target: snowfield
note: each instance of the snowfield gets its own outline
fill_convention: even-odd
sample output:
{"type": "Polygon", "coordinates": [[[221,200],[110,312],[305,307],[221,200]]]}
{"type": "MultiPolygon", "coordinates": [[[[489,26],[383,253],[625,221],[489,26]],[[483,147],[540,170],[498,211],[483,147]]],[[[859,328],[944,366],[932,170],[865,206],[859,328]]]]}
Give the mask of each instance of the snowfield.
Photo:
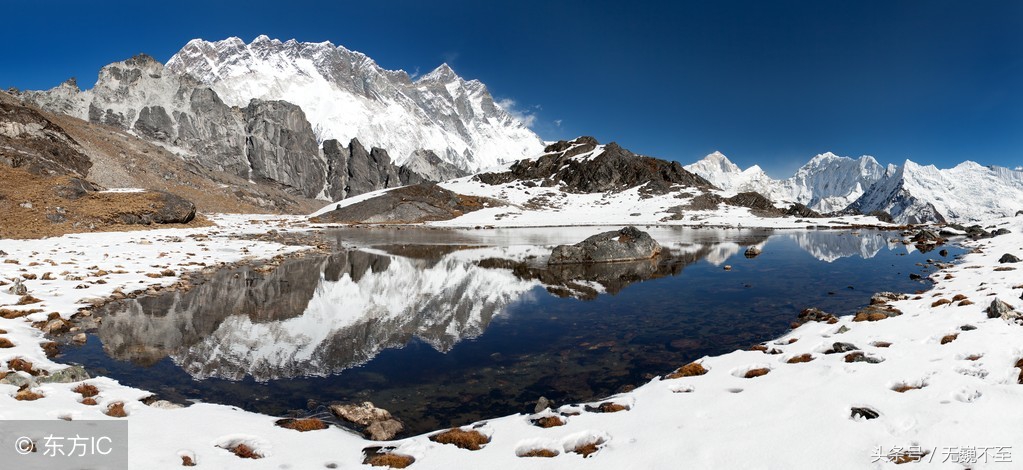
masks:
{"type": "MultiPolygon", "coordinates": [[[[465,423],[491,438],[481,450],[472,451],[434,442],[425,434],[389,443],[394,452],[414,457],[413,469],[494,468],[622,469],[629,468],[770,469],[860,469],[895,468],[892,459],[918,457],[936,469],[1018,468],[1023,459],[1023,446],[1017,430],[1023,419],[1023,388],[1017,363],[1023,356],[1023,326],[985,314],[985,308],[997,298],[1022,311],[1023,271],[998,269],[1015,265],[998,263],[1005,252],[1023,257],[1023,217],[992,219],[987,224],[1013,232],[996,238],[964,243],[974,251],[932,275],[935,288],[912,298],[890,303],[904,314],[877,322],[855,322],[844,316],[835,323],[810,322],[764,344],[767,351],[747,350],[697,360],[707,373],[672,379],[658,378],[632,391],[589,404],[612,402],[628,409],[610,413],[587,412],[583,406],[563,406],[542,416],[563,415],[564,425],[545,429],[531,424],[529,415],[504,416],[479,423],[465,423]],[[846,362],[849,352],[827,354],[840,342],[875,362],[846,362]],[[570,451],[587,443],[597,450],[587,458],[570,451]],[[553,458],[519,456],[545,449],[553,458]],[[877,418],[853,417],[853,408],[870,409],[859,413],[877,418]],[[788,363],[805,354],[810,362],[788,363]]],[[[23,285],[41,302],[18,306],[19,296],[6,292],[11,284],[0,287],[0,309],[44,309],[25,318],[0,319],[0,328],[13,347],[0,350],[0,363],[20,357],[51,373],[65,366],[47,360],[39,344],[47,339],[27,321],[44,320],[53,311],[66,318],[95,298],[175,282],[182,271],[251,258],[267,258],[301,249],[269,242],[232,238],[275,230],[306,230],[297,217],[217,216],[217,228],[71,235],[48,240],[0,240],[1,258],[18,263],[0,262],[0,279],[26,278],[23,285]],[[174,275],[146,276],[172,269],[174,275]]],[[[364,447],[383,445],[335,427],[302,433],[274,426],[275,418],[215,404],[197,403],[182,409],[140,402],[149,394],[102,377],[85,381],[99,388],[98,405],[83,405],[72,384],[48,383],[30,388],[44,397],[31,401],[14,400],[19,387],[0,383],[0,419],[128,419],[132,469],[179,469],[184,455],[206,469],[274,469],[359,468],[364,447]],[[243,442],[264,458],[242,459],[224,449],[243,442]],[[111,418],[102,412],[113,402],[124,402],[128,418],[111,418]]],[[[529,218],[503,217],[499,224],[547,223],[556,225],[604,220],[628,221],[634,206],[668,202],[625,198],[600,206],[601,195],[580,195],[583,209],[563,212],[552,209],[529,218]]],[[[695,222],[765,225],[735,210],[695,222]]],[[[508,207],[483,210],[448,225],[472,225],[491,218],[508,207]]],[[[448,188],[474,189],[472,181],[456,180],[448,188]]]]}

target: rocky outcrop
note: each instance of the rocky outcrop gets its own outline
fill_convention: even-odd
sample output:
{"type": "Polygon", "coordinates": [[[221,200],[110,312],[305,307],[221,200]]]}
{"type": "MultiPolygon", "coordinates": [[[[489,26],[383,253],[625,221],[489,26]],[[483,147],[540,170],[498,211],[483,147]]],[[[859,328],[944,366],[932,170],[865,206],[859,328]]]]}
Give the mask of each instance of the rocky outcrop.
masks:
{"type": "Polygon", "coordinates": [[[476,210],[503,205],[501,201],[474,196],[461,195],[433,184],[421,184],[402,187],[387,191],[369,199],[345,206],[341,204],[334,210],[310,219],[316,223],[335,223],[356,224],[360,223],[383,224],[405,224],[429,221],[448,220],[476,210]]]}
{"type": "Polygon", "coordinates": [[[397,174],[397,170],[393,164],[386,150],[375,147],[367,151],[357,139],[353,139],[348,148],[349,152],[348,169],[348,182],[346,186],[346,197],[361,194],[379,189],[400,186],[400,181],[397,174]]]}
{"type": "MultiPolygon", "coordinates": [[[[188,223],[194,219],[196,212],[195,204],[181,197],[162,191],[145,191],[138,193],[119,193],[124,195],[135,196],[133,200],[142,201],[134,207],[126,206],[111,217],[111,221],[115,221],[122,224],[131,225],[171,224],[176,223],[188,223]]],[[[117,193],[106,193],[105,195],[116,197],[117,193]]]]}
{"type": "Polygon", "coordinates": [[[492,185],[505,184],[516,180],[547,187],[560,185],[562,190],[577,193],[591,193],[611,191],[620,191],[640,186],[642,192],[664,194],[679,186],[712,189],[712,185],[706,180],[684,169],[681,164],[635,154],[613,143],[600,147],[593,137],[580,137],[570,142],[562,141],[552,144],[545,148],[546,154],[536,159],[521,160],[513,164],[508,171],[496,173],[484,173],[477,176],[480,181],[492,185]]]}
{"type": "Polygon", "coordinates": [[[646,233],[630,226],[616,231],[605,232],[592,236],[581,242],[574,245],[560,245],[554,248],[548,260],[548,265],[596,263],[643,260],[652,258],[660,254],[662,250],[661,246],[646,233]]]}
{"type": "Polygon", "coordinates": [[[45,175],[74,175],[84,178],[92,164],[79,145],[60,127],[33,109],[22,105],[8,95],[0,92],[0,163],[16,168],[25,168],[31,173],[45,175]]]}
{"type": "Polygon", "coordinates": [[[268,101],[252,100],[244,110],[246,125],[246,155],[253,174],[293,188],[305,197],[314,198],[319,194],[324,186],[326,176],[325,165],[319,157],[319,148],[311,127],[303,112],[298,106],[282,101],[268,101]]]}
{"type": "Polygon", "coordinates": [[[780,212],[768,198],[756,192],[743,192],[731,197],[723,199],[725,203],[733,206],[746,207],[761,213],[769,213],[777,215],[780,212]]]}

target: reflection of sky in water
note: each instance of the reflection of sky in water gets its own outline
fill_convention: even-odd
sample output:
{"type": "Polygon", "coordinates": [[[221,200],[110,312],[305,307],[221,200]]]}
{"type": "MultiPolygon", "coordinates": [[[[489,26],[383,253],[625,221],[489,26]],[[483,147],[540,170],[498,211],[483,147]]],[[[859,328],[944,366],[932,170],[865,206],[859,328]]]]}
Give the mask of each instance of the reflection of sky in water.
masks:
{"type": "Polygon", "coordinates": [[[144,299],[109,308],[95,340],[79,348],[69,348],[66,360],[82,363],[127,384],[152,390],[169,399],[199,398],[279,415],[318,402],[370,400],[406,420],[414,432],[525,410],[541,395],[559,402],[590,400],[645,381],[693,359],[745,347],[783,333],[799,311],[812,305],[837,314],[852,314],[878,290],[915,291],[928,286],[907,278],[927,256],[888,241],[888,234],[817,231],[779,233],[658,229],[650,232],[675,253],[671,260],[548,271],[543,266],[546,245],[584,237],[558,229],[524,231],[445,232],[441,231],[390,231],[338,232],[350,244],[374,248],[288,262],[266,276],[247,270],[226,272],[186,293],[144,299]],[[402,245],[398,242],[441,243],[443,236],[461,249],[402,245]],[[747,260],[742,251],[753,245],[763,248],[761,256],[747,260]]]}

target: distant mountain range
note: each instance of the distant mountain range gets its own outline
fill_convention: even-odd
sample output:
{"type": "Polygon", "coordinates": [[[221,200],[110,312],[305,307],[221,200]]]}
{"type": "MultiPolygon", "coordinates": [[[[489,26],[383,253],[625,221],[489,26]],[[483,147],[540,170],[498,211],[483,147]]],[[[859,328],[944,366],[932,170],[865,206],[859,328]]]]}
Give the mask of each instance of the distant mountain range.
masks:
{"type": "Polygon", "coordinates": [[[1023,208],[1023,171],[994,166],[985,166],[968,161],[949,169],[939,169],[932,165],[924,166],[908,160],[901,165],[881,166],[872,156],[863,156],[857,159],[837,156],[831,153],[817,155],[796,171],[792,177],[781,180],[771,179],[758,165],[742,170],[720,153],[716,152],[686,167],[725,191],[733,192],[756,191],[783,205],[799,202],[819,212],[858,212],[862,213],[883,212],[890,214],[895,221],[901,223],[950,222],[969,222],[992,217],[1012,215],[1023,208]]]}

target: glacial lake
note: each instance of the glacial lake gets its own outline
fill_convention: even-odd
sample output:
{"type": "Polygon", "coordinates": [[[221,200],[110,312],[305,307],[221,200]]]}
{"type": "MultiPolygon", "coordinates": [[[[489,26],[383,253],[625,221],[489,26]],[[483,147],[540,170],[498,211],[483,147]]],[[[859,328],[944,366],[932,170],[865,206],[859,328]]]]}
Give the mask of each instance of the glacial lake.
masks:
{"type": "Polygon", "coordinates": [[[926,260],[949,262],[963,250],[950,245],[944,258],[937,249],[925,254],[896,241],[898,232],[858,231],[778,231],[647,228],[672,254],[659,261],[548,269],[544,262],[554,244],[576,242],[605,228],[569,228],[473,230],[346,229],[327,232],[340,246],[333,254],[296,258],[265,274],[248,267],[220,271],[191,290],[111,303],[96,313],[104,319],[85,345],[66,347],[60,360],[84,365],[92,375],[105,375],[178,403],[193,400],[227,404],[267,414],[330,417],[326,404],[371,401],[405,422],[407,435],[519,412],[530,412],[541,395],[559,404],[589,402],[637,386],[700,357],[740,350],[783,334],[804,307],[817,307],[841,316],[857,312],[876,291],[916,292],[931,287],[925,276],[936,268],[926,260]],[[747,246],[759,246],[763,253],[751,259],[743,255],[747,246]]]}

